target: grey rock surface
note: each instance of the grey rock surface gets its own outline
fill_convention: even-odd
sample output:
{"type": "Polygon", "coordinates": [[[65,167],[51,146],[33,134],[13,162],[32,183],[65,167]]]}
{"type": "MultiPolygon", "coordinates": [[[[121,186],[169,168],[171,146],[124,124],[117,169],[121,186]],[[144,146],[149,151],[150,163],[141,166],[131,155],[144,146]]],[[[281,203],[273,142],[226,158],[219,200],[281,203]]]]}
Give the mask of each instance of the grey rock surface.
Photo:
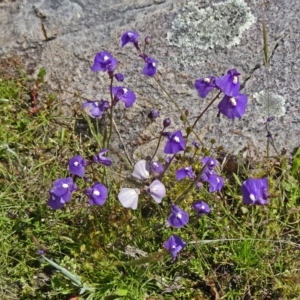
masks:
{"type": "MultiPolygon", "coordinates": [[[[299,76],[300,60],[299,51],[300,39],[298,18],[300,14],[300,0],[294,0],[243,0],[213,1],[197,0],[192,1],[176,0],[60,0],[27,0],[13,1],[5,0],[0,2],[0,56],[7,57],[13,55],[22,56],[27,68],[37,70],[42,66],[47,69],[47,80],[49,85],[60,93],[65,114],[74,106],[79,106],[84,101],[74,96],[74,91],[83,97],[91,99],[109,99],[107,73],[93,73],[90,69],[95,54],[100,51],[109,51],[120,61],[118,71],[124,73],[126,78],[124,84],[137,93],[137,100],[133,107],[127,110],[119,103],[115,118],[128,152],[135,155],[152,153],[157,140],[147,141],[160,129],[163,118],[169,116],[173,121],[171,130],[183,128],[177,108],[159,87],[154,79],[141,75],[143,63],[132,46],[120,47],[120,35],[128,29],[139,31],[143,37],[152,35],[152,45],[147,49],[147,53],[159,61],[159,73],[157,78],[177,103],[181,110],[189,109],[191,124],[213,97],[200,100],[194,87],[195,79],[212,74],[218,77],[233,67],[241,72],[244,83],[243,92],[249,96],[248,108],[242,119],[229,120],[222,116],[217,117],[217,103],[211,107],[199,122],[196,133],[209,145],[209,141],[213,138],[228,151],[255,157],[266,154],[266,132],[264,123],[269,111],[277,114],[270,126],[278,151],[284,148],[289,152],[300,145],[300,125],[299,76]],[[271,59],[267,72],[263,66],[262,33],[262,20],[266,21],[269,37],[269,43],[271,59]],[[146,117],[152,107],[161,110],[161,117],[154,124],[146,117]],[[49,42],[45,39],[40,22],[44,24],[49,42]],[[270,101],[268,106],[263,101],[270,101]]],[[[122,148],[117,136],[114,136],[114,147],[122,148]]]]}

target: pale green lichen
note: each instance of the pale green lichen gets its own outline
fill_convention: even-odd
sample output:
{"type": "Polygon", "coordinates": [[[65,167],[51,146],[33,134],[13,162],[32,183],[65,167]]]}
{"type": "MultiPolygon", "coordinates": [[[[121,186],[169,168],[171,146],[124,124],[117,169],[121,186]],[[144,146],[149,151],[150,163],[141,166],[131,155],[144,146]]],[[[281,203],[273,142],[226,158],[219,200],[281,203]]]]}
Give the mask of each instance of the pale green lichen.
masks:
{"type": "Polygon", "coordinates": [[[258,114],[259,114],[266,117],[272,116],[279,117],[284,115],[286,110],[285,109],[285,99],[281,96],[275,93],[263,90],[259,92],[254,94],[253,96],[258,104],[259,104],[259,106],[257,110],[258,114]]]}
{"type": "Polygon", "coordinates": [[[212,6],[205,8],[199,7],[199,3],[190,0],[183,8],[181,13],[173,20],[171,31],[167,33],[167,38],[170,45],[182,48],[182,55],[181,62],[185,65],[196,66],[201,64],[201,60],[195,60],[194,57],[198,50],[206,50],[214,47],[218,45],[225,48],[229,48],[240,43],[240,39],[244,31],[248,29],[255,22],[255,18],[246,3],[242,0],[229,0],[224,2],[210,5],[212,6]]]}

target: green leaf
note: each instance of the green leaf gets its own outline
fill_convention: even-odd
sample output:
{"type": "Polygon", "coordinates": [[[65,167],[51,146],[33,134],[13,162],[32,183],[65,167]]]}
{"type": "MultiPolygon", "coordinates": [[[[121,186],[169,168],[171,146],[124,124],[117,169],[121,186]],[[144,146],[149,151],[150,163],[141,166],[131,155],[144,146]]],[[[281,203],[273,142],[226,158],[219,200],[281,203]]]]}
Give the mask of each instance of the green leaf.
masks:
{"type": "Polygon", "coordinates": [[[77,275],[74,275],[71,273],[66,269],[60,266],[53,261],[47,258],[43,255],[42,254],[43,259],[44,259],[51,265],[58,270],[65,276],[71,280],[74,284],[78,286],[82,286],[82,283],[80,279],[77,275]]]}
{"type": "Polygon", "coordinates": [[[235,180],[241,187],[242,184],[240,180],[236,174],[234,172],[233,175],[235,179],[235,180]]]}
{"type": "Polygon", "coordinates": [[[264,66],[268,66],[267,65],[269,61],[269,57],[268,40],[268,35],[266,25],[264,19],[262,23],[263,33],[263,43],[264,59],[264,66]]]}
{"type": "Polygon", "coordinates": [[[40,68],[38,75],[38,81],[42,83],[44,82],[44,78],[46,74],[46,70],[43,66],[42,68],[40,68]]]}
{"type": "Polygon", "coordinates": [[[291,170],[292,175],[295,177],[297,176],[300,166],[300,149],[299,147],[294,157],[291,170]]]}
{"type": "Polygon", "coordinates": [[[126,296],[128,294],[128,290],[120,289],[116,291],[115,294],[119,296],[126,296]]]}

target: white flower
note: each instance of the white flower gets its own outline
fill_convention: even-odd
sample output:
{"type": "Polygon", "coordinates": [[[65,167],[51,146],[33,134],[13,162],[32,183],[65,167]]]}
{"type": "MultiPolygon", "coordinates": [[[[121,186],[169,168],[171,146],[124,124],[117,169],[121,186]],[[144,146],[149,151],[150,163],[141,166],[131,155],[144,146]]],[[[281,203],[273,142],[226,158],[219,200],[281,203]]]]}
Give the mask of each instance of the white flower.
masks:
{"type": "Polygon", "coordinates": [[[144,180],[149,178],[149,165],[147,161],[145,160],[141,160],[137,162],[134,167],[134,172],[133,170],[132,176],[133,176],[141,180],[144,180]]]}
{"type": "Polygon", "coordinates": [[[129,188],[122,188],[120,191],[119,195],[118,193],[118,198],[124,208],[130,208],[134,210],[137,209],[138,201],[138,197],[140,193],[140,190],[136,188],[137,189],[129,188]]]}
{"type": "Polygon", "coordinates": [[[156,179],[150,185],[148,189],[148,192],[151,196],[157,203],[161,203],[162,199],[166,194],[166,190],[164,184],[160,182],[160,181],[156,179]]]}

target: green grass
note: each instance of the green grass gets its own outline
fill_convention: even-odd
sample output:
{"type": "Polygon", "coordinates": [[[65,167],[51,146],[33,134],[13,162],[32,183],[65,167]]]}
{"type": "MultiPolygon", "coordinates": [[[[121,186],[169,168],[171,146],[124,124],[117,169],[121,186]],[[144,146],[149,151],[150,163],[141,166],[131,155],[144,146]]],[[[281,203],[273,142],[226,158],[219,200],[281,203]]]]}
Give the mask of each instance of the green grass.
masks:
{"type": "MultiPolygon", "coordinates": [[[[104,207],[89,207],[85,197],[78,191],[64,209],[53,211],[47,207],[48,191],[55,179],[67,176],[67,162],[72,156],[80,154],[88,158],[99,150],[100,140],[96,141],[91,134],[76,131],[76,118],[61,119],[59,103],[43,84],[38,99],[41,110],[35,114],[30,114],[30,94],[34,81],[23,75],[20,67],[13,64],[9,66],[16,71],[11,75],[1,70],[0,87],[1,122],[0,135],[0,299],[67,299],[79,295],[80,289],[40,257],[36,252],[42,247],[47,249],[45,256],[80,277],[84,283],[94,288],[94,293],[84,293],[82,299],[278,299],[299,299],[300,289],[299,273],[300,261],[299,241],[300,223],[300,198],[298,153],[294,159],[281,157],[275,159],[262,161],[254,167],[250,167],[241,158],[238,162],[236,175],[227,170],[227,181],[222,193],[210,194],[203,189],[191,192],[180,205],[192,215],[189,224],[180,230],[166,227],[165,221],[169,213],[169,205],[182,191],[189,181],[183,181],[174,185],[173,175],[166,176],[167,196],[159,206],[143,197],[137,211],[123,209],[116,198],[122,182],[115,177],[109,168],[91,171],[88,175],[108,185],[111,194],[104,207]],[[242,204],[240,185],[250,174],[255,177],[269,176],[269,187],[272,197],[269,205],[262,207],[246,206],[242,204]],[[162,244],[172,233],[178,234],[189,244],[181,253],[177,261],[173,263],[162,244]],[[192,201],[204,198],[212,208],[211,214],[198,219],[191,211],[192,201]]],[[[88,183],[77,181],[81,191],[88,183]]],[[[179,160],[177,167],[184,164],[184,160],[179,160]]],[[[79,111],[77,118],[84,118],[79,111]]]]}

